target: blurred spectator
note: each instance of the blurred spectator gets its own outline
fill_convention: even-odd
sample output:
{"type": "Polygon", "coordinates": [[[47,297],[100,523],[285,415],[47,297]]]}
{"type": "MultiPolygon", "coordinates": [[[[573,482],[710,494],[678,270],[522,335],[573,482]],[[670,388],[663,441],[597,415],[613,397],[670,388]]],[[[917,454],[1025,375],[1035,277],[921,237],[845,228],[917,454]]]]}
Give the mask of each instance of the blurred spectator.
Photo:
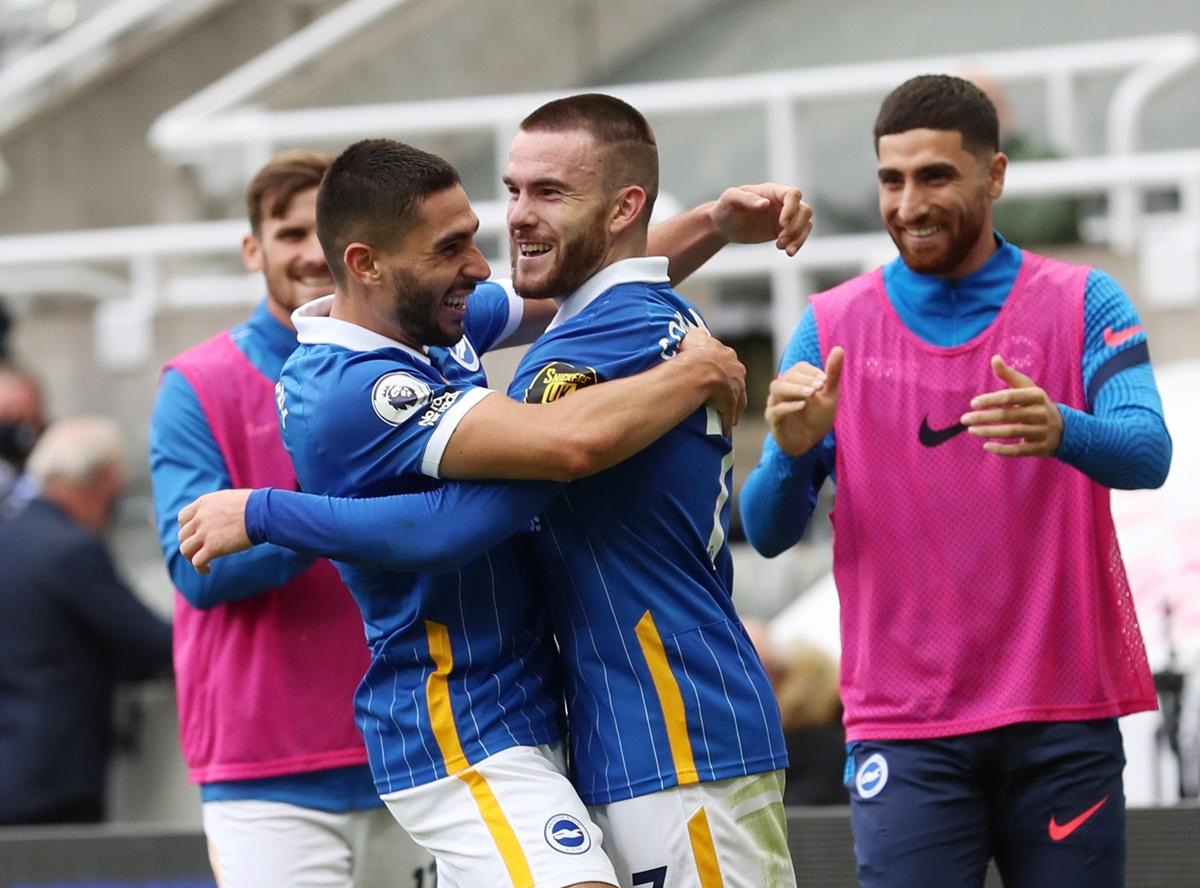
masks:
{"type": "Polygon", "coordinates": [[[837,663],[821,650],[802,642],[792,642],[779,651],[771,641],[766,623],[744,619],[744,624],[772,682],[780,709],[789,758],[784,795],[784,805],[846,805],[849,801],[842,779],[846,755],[837,663]]]}
{"type": "Polygon", "coordinates": [[[0,520],[11,514],[32,497],[35,486],[22,476],[25,461],[45,426],[45,419],[40,387],[35,377],[12,364],[0,363],[0,520]]]}
{"type": "MultiPolygon", "coordinates": [[[[993,225],[1010,242],[1032,246],[1074,243],[1079,242],[1079,202],[1074,196],[1022,198],[1003,197],[993,206],[993,225]]],[[[1062,156],[1048,145],[1027,134],[1014,130],[1012,109],[1007,95],[1000,83],[982,71],[967,71],[962,75],[985,93],[995,106],[999,123],[1000,149],[1012,161],[1056,159],[1062,156]]]]}
{"type": "Polygon", "coordinates": [[[0,735],[0,824],[100,821],[103,817],[105,772],[111,748],[113,689],[117,680],[140,680],[168,671],[171,655],[171,627],[147,610],[118,576],[102,537],[126,481],[121,433],[111,421],[91,417],[53,424],[34,447],[27,469],[39,486],[39,494],[0,528],[0,735]]]}

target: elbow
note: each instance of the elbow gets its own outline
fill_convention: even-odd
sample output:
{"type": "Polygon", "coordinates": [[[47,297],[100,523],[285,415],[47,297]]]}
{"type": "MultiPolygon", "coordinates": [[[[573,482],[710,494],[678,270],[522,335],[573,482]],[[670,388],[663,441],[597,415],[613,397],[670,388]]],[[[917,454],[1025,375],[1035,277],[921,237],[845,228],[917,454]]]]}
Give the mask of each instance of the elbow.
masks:
{"type": "Polygon", "coordinates": [[[765,558],[773,558],[785,551],[790,546],[776,535],[771,534],[769,528],[759,526],[743,509],[742,516],[742,525],[747,540],[756,551],[765,558]]]}

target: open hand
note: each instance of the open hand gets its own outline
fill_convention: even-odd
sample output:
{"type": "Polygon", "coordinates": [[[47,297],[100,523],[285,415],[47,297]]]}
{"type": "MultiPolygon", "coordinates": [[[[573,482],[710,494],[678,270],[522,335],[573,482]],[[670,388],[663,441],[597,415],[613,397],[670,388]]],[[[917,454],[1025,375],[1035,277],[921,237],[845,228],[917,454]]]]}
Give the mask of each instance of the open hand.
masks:
{"type": "Polygon", "coordinates": [[[770,385],[765,417],[775,441],[784,453],[791,456],[801,456],[819,443],[832,428],[840,395],[840,379],[844,363],[844,351],[839,345],[831,350],[826,361],[826,369],[822,370],[806,362],[797,363],[779,375],[770,385]]]}
{"type": "Polygon", "coordinates": [[[1003,456],[1052,456],[1061,441],[1063,426],[1062,417],[1057,405],[1032,379],[1006,364],[1000,355],[991,358],[993,372],[1007,387],[977,396],[971,400],[972,411],[963,415],[960,420],[972,435],[987,439],[1017,439],[1015,443],[986,440],[983,446],[988,452],[1003,456]]]}

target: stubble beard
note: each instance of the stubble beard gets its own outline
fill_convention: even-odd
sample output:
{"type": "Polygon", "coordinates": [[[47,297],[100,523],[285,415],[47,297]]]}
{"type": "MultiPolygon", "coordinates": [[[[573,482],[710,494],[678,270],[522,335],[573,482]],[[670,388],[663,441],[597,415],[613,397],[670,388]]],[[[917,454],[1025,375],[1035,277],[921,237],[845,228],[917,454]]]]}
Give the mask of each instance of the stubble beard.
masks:
{"type": "Polygon", "coordinates": [[[524,298],[536,299],[567,298],[599,271],[609,247],[609,242],[602,224],[603,214],[601,210],[585,225],[580,234],[569,241],[561,242],[558,248],[561,252],[555,267],[542,283],[523,281],[517,274],[517,257],[515,252],[512,257],[513,285],[518,294],[524,298]]]}

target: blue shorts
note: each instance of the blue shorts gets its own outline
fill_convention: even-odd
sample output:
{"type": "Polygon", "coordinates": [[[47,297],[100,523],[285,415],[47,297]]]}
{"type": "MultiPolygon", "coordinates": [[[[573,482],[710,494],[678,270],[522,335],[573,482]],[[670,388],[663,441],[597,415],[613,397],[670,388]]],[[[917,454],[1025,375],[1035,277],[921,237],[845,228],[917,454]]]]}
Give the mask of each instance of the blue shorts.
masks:
{"type": "Polygon", "coordinates": [[[1097,721],[1019,724],[970,735],[915,741],[865,741],[849,744],[845,781],[851,797],[853,834],[860,881],[865,888],[912,886],[916,888],[966,888],[983,885],[989,858],[994,858],[1006,885],[1063,888],[1119,888],[1125,884],[1125,808],[1121,774],[1125,763],[1120,733],[1115,718],[1097,721]]]}

